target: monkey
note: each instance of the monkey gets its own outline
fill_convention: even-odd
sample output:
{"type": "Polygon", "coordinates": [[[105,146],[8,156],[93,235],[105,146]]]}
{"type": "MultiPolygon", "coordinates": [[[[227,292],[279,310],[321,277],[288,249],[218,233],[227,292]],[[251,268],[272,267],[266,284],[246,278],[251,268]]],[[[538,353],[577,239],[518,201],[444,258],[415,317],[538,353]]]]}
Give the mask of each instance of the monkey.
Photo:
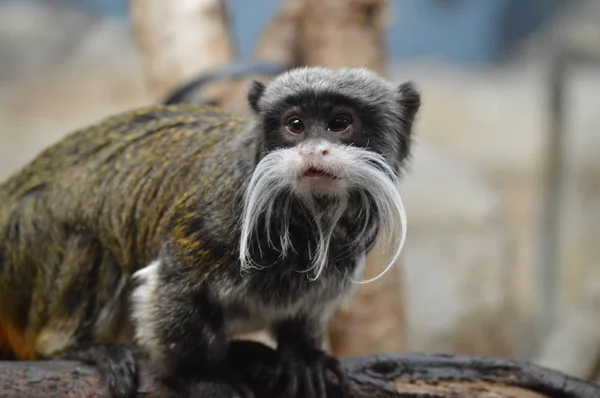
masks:
{"type": "Polygon", "coordinates": [[[415,118],[421,103],[420,94],[410,80],[397,86],[365,68],[330,69],[316,66],[293,68],[265,82],[254,80],[246,94],[253,114],[244,118],[215,107],[189,104],[148,106],[123,112],[73,132],[49,147],[0,185],[0,351],[21,360],[72,358],[95,366],[115,398],[134,397],[138,386],[138,348],[160,376],[185,397],[252,397],[255,390],[244,366],[263,366],[238,354],[248,348],[231,336],[259,329],[269,330],[276,342],[266,395],[280,397],[326,396],[326,373],[334,375],[343,394],[349,396],[348,382],[339,360],[321,349],[324,329],[335,308],[354,293],[361,280],[365,257],[379,237],[384,240],[389,260],[380,275],[393,265],[405,241],[407,220],[398,187],[410,154],[415,118]]]}

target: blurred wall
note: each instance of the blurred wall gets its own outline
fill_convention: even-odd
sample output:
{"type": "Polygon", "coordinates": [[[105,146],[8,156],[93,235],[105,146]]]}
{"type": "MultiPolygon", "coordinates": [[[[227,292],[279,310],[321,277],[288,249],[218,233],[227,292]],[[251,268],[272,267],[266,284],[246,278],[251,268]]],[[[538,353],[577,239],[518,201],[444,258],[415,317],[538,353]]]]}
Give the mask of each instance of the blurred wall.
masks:
{"type": "MultiPolygon", "coordinates": [[[[390,56],[393,60],[406,60],[418,58],[430,58],[454,64],[467,65],[483,65],[501,61],[519,41],[530,34],[553,14],[561,0],[391,0],[388,37],[390,56]]],[[[280,0],[226,0],[232,15],[232,27],[241,57],[248,57],[263,28],[273,15],[280,0]]],[[[77,7],[90,12],[125,18],[127,10],[126,0],[32,0],[77,7]]],[[[30,0],[0,0],[1,2],[30,0]]]]}

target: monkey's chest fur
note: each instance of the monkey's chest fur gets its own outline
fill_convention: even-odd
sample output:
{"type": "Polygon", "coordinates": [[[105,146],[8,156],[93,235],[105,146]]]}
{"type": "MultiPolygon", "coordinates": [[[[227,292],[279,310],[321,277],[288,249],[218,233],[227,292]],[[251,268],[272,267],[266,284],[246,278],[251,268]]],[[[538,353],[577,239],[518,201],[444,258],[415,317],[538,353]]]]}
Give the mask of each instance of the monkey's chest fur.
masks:
{"type": "Polygon", "coordinates": [[[337,263],[331,263],[326,271],[315,280],[309,280],[306,272],[299,267],[295,259],[289,258],[281,261],[266,269],[251,271],[240,282],[238,286],[230,290],[226,288],[217,294],[222,294],[227,327],[229,334],[251,331],[268,326],[278,320],[317,314],[328,316],[338,303],[353,292],[352,280],[359,280],[361,271],[364,265],[364,256],[357,256],[345,259],[343,264],[337,263]]]}
{"type": "MultiPolygon", "coordinates": [[[[316,243],[315,232],[311,224],[306,222],[306,218],[298,214],[293,214],[289,233],[293,248],[283,257],[275,239],[273,245],[269,245],[265,236],[260,234],[254,243],[257,263],[260,268],[241,271],[238,255],[237,240],[203,240],[205,246],[221,260],[214,259],[215,263],[226,264],[222,269],[226,272],[211,272],[211,282],[206,284],[210,295],[222,308],[228,335],[247,332],[267,327],[282,319],[321,314],[325,317],[331,314],[335,306],[352,293],[354,286],[353,281],[359,280],[365,263],[365,248],[371,244],[375,235],[375,227],[370,228],[370,233],[357,243],[354,238],[360,225],[356,221],[354,212],[349,209],[348,215],[339,220],[333,231],[328,254],[328,264],[318,278],[311,280],[309,270],[316,243]]],[[[275,224],[271,229],[271,233],[276,236],[281,232],[275,224]]],[[[198,236],[202,236],[209,226],[199,227],[198,236]]],[[[263,225],[258,224],[261,230],[266,230],[263,225]]]]}
{"type": "MultiPolygon", "coordinates": [[[[260,270],[253,276],[248,276],[246,281],[229,291],[216,291],[222,295],[226,329],[228,335],[253,331],[268,327],[281,320],[317,314],[329,315],[339,301],[352,291],[350,280],[346,280],[340,276],[328,275],[314,281],[308,281],[305,274],[294,272],[280,272],[275,275],[264,275],[271,270],[260,270]]],[[[358,267],[360,260],[353,260],[358,267]]],[[[279,266],[285,267],[286,263],[279,266]]]]}

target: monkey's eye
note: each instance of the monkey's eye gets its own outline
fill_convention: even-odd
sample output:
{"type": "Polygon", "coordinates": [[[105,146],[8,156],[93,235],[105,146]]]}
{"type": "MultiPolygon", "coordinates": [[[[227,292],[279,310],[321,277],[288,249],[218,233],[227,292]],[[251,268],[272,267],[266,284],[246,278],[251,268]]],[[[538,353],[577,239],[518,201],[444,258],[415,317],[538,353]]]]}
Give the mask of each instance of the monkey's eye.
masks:
{"type": "Polygon", "coordinates": [[[337,116],[329,123],[328,128],[329,130],[334,132],[339,133],[346,131],[348,129],[352,122],[350,118],[346,116],[337,116]]]}
{"type": "Polygon", "coordinates": [[[304,125],[301,119],[297,116],[293,116],[289,118],[288,117],[286,124],[286,128],[288,132],[294,135],[296,135],[301,134],[304,130],[304,125]]]}

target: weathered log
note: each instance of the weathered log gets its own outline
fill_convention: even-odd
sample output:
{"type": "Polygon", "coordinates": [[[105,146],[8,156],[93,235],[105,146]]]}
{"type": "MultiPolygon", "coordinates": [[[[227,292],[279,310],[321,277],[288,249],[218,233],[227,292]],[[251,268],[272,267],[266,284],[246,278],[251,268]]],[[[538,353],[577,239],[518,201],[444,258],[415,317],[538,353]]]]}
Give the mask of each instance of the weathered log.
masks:
{"type": "MultiPolygon", "coordinates": [[[[488,398],[508,397],[519,398],[585,398],[600,397],[600,385],[584,381],[528,363],[498,358],[439,355],[405,355],[383,354],[370,356],[342,358],[342,362],[347,372],[354,398],[369,397],[441,398],[445,397],[488,398]]],[[[98,377],[94,369],[76,362],[0,362],[0,397],[107,397],[108,389],[98,377]]],[[[158,377],[152,374],[147,366],[142,366],[139,395],[148,398],[172,397],[177,395],[162,383],[158,377]]],[[[269,376],[269,364],[250,375],[254,385],[260,386],[269,376]]],[[[273,351],[256,343],[257,356],[272,355],[273,351]]],[[[338,397],[332,378],[328,387],[328,397],[338,397]]],[[[256,361],[255,355],[247,361],[256,361]]]]}

